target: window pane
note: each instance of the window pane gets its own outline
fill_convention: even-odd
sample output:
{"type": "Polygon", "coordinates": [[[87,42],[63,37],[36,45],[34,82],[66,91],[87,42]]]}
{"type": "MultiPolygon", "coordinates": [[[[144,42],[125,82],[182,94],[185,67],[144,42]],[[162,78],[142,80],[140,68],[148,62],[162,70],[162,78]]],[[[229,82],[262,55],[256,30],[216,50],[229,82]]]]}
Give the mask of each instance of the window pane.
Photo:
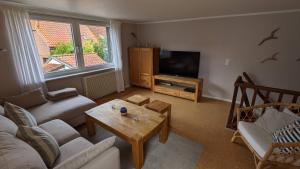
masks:
{"type": "Polygon", "coordinates": [[[44,73],[47,73],[59,71],[64,71],[78,68],[75,54],[73,38],[72,33],[71,24],[67,23],[41,20],[31,20],[32,29],[35,39],[39,54],[44,73]]]}
{"type": "Polygon", "coordinates": [[[85,67],[87,67],[104,64],[109,63],[111,63],[110,54],[109,56],[107,41],[108,41],[106,28],[105,26],[101,26],[87,25],[80,24],[80,31],[82,44],[82,48],[85,67]]]}

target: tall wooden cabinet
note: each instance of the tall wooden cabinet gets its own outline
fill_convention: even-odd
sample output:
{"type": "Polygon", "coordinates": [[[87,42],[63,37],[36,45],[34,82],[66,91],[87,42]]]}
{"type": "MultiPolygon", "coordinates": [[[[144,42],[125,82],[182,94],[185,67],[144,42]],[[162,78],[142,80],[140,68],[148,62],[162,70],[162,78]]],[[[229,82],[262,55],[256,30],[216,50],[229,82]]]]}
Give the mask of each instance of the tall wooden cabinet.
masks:
{"type": "Polygon", "coordinates": [[[153,68],[157,68],[159,66],[153,66],[156,65],[160,50],[159,48],[129,48],[128,52],[129,57],[130,75],[130,80],[132,85],[148,88],[152,88],[152,81],[153,75],[157,71],[153,68]]]}

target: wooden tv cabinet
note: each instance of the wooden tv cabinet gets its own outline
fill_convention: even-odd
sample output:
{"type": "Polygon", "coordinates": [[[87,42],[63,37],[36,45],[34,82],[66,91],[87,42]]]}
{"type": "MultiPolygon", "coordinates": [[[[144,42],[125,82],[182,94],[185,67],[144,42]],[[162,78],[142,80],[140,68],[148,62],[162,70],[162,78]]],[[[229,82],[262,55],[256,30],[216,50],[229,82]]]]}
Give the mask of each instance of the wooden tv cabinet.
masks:
{"type": "Polygon", "coordinates": [[[154,75],[152,84],[153,88],[152,89],[154,92],[166,94],[187,99],[197,102],[201,99],[202,95],[203,81],[203,79],[190,78],[173,76],[163,75],[154,75]],[[191,87],[195,89],[195,92],[188,92],[184,90],[187,86],[191,87]],[[171,84],[173,85],[167,85],[166,82],[171,84]]]}

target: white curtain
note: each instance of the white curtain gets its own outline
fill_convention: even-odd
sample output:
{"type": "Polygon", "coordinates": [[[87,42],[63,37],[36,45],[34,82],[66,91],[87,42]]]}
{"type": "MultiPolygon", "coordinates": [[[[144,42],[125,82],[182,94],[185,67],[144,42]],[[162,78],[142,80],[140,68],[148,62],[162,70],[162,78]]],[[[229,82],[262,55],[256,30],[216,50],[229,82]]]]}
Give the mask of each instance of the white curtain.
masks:
{"type": "Polygon", "coordinates": [[[41,87],[45,87],[44,82],[45,82],[41,64],[39,57],[38,51],[36,46],[33,33],[31,27],[29,15],[27,11],[21,8],[15,7],[3,7],[2,10],[4,15],[5,21],[5,27],[6,27],[10,45],[10,49],[12,56],[13,61],[21,91],[26,91],[37,88],[41,87]]]}
{"type": "Polygon", "coordinates": [[[116,80],[117,84],[117,91],[120,92],[121,92],[125,90],[124,83],[123,75],[122,60],[122,55],[121,36],[121,27],[122,23],[119,21],[111,20],[110,23],[110,32],[111,48],[111,52],[113,60],[113,63],[115,67],[116,80]]]}

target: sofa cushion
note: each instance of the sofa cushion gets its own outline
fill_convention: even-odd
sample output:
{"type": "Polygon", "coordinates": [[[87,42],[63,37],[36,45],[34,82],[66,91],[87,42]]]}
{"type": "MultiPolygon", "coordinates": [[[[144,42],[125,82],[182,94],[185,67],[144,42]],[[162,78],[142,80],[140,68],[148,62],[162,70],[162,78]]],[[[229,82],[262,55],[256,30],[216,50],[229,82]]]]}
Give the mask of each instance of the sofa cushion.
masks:
{"type": "Polygon", "coordinates": [[[256,120],[255,124],[262,128],[271,134],[277,130],[291,123],[296,120],[295,117],[294,117],[289,114],[282,112],[281,112],[274,108],[267,108],[265,112],[261,117],[256,120]]]}
{"type": "Polygon", "coordinates": [[[294,117],[296,121],[297,120],[300,120],[300,116],[294,113],[290,110],[288,108],[284,108],[283,112],[288,114],[294,117]]]}
{"type": "Polygon", "coordinates": [[[17,132],[18,128],[16,124],[12,121],[4,116],[0,115],[0,132],[4,132],[9,133],[15,136],[17,132]]]}
{"type": "Polygon", "coordinates": [[[49,101],[45,104],[29,109],[36,119],[38,123],[39,124],[55,119],[60,119],[72,125],[73,118],[74,119],[80,117],[82,118],[82,124],[84,121],[84,111],[88,110],[96,106],[96,103],[89,99],[83,96],[79,95],[78,96],[69,98],[55,102],[51,101],[49,101]]]}
{"type": "Polygon", "coordinates": [[[35,127],[19,126],[18,134],[20,133],[22,139],[30,144],[35,150],[39,152],[40,155],[45,163],[49,168],[53,166],[60,153],[59,147],[54,137],[42,129],[36,126],[35,127]]]}
{"type": "Polygon", "coordinates": [[[80,168],[93,159],[97,156],[113,146],[115,142],[116,137],[115,136],[106,139],[90,147],[63,161],[63,162],[54,168],[59,169],[63,169],[70,168],[74,169],[76,168],[80,168]]]}
{"type": "Polygon", "coordinates": [[[5,111],[5,115],[10,119],[17,125],[20,126],[20,125],[25,126],[30,126],[30,127],[38,125],[37,124],[36,119],[33,117],[31,113],[24,109],[16,105],[6,102],[5,103],[5,107],[4,105],[5,111]]]}
{"type": "Polygon", "coordinates": [[[260,127],[254,124],[255,123],[242,122],[239,122],[238,127],[239,130],[241,135],[245,138],[250,145],[257,153],[260,157],[263,157],[267,151],[270,145],[273,142],[272,135],[260,127]]]}
{"type": "Polygon", "coordinates": [[[53,136],[56,140],[59,145],[60,146],[76,138],[80,137],[80,134],[73,128],[69,125],[63,121],[58,119],[56,119],[48,122],[44,123],[39,126],[41,128],[53,136]]]}
{"type": "Polygon", "coordinates": [[[64,89],[63,89],[55,91],[48,92],[47,95],[48,99],[52,101],[57,101],[71,97],[77,96],[78,94],[78,92],[76,88],[66,88],[64,89]]]}
{"type": "Polygon", "coordinates": [[[60,149],[61,154],[57,160],[55,164],[55,166],[56,166],[63,162],[74,155],[79,153],[93,146],[93,144],[89,142],[89,141],[82,137],[79,137],[61,146],[60,149]]]}
{"type": "Polygon", "coordinates": [[[8,133],[2,132],[0,132],[0,164],[1,168],[8,169],[19,169],[23,168],[38,169],[45,169],[47,168],[39,154],[31,146],[19,139],[12,135],[8,133]]]}
{"type": "Polygon", "coordinates": [[[16,96],[8,97],[4,99],[7,102],[9,102],[19,106],[26,109],[43,104],[47,102],[47,100],[45,97],[43,92],[41,88],[40,88],[38,89],[37,89],[24,93],[21,94],[16,96]]]}

